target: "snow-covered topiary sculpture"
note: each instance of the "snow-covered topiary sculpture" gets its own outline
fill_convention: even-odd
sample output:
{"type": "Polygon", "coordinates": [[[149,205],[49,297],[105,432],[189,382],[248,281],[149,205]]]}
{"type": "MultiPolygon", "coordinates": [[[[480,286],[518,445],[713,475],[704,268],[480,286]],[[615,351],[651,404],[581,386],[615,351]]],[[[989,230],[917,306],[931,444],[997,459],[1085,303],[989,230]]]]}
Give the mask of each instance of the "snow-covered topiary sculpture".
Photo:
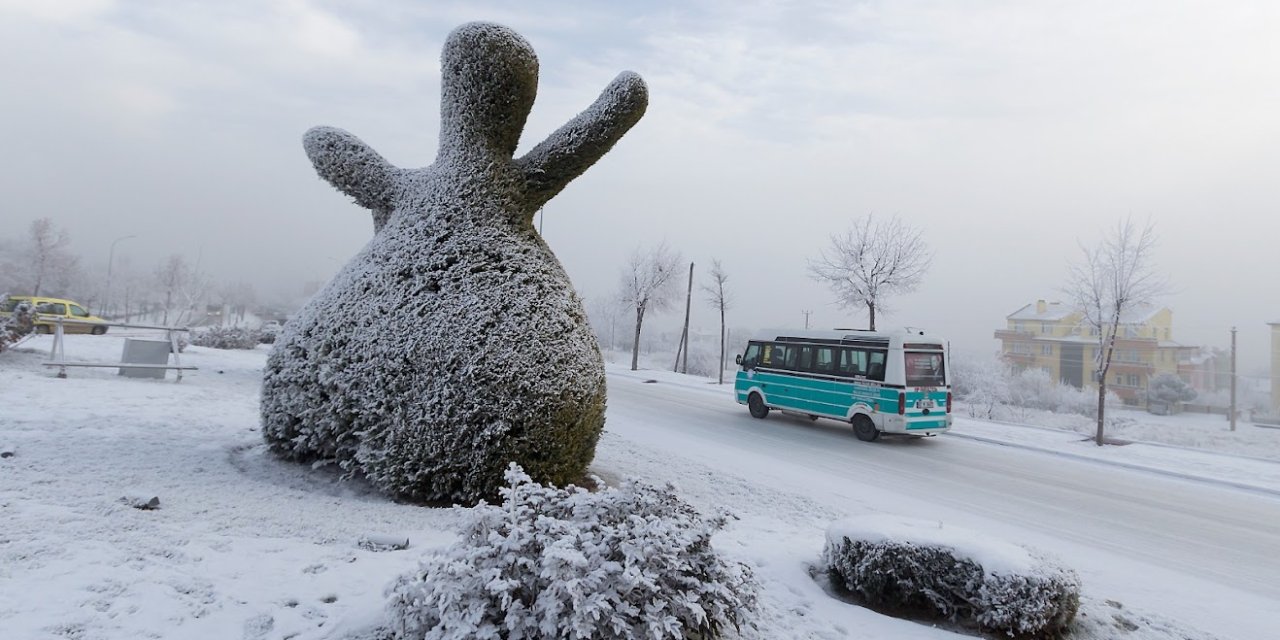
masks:
{"type": "Polygon", "coordinates": [[[351,473],[362,473],[383,490],[411,500],[472,502],[497,493],[507,463],[517,461],[538,481],[563,484],[583,478],[603,427],[605,402],[603,362],[580,301],[558,261],[531,224],[536,211],[599,158],[644,114],[648,91],[639,76],[624,71],[592,105],[518,160],[512,157],[537,91],[537,59],[529,43],[501,25],[471,22],[449,34],[442,57],[442,118],[439,153],[433,165],[418,169],[397,169],[345,130],[318,127],[305,134],[305,149],[320,175],[374,213],[374,239],[284,327],[264,370],[262,417],[264,437],[274,451],[293,460],[334,459],[351,473]]]}
{"type": "Polygon", "coordinates": [[[441,553],[425,557],[418,570],[403,576],[388,587],[389,630],[398,638],[466,639],[477,638],[570,639],[711,639],[728,629],[749,625],[758,587],[748,566],[722,559],[710,544],[711,535],[724,525],[725,518],[703,519],[671,489],[631,482],[595,493],[574,486],[566,489],[539,486],[513,464],[506,475],[510,485],[502,490],[502,506],[481,505],[471,510],[460,540],[441,553]]]}
{"type": "Polygon", "coordinates": [[[947,618],[959,624],[1022,638],[1052,637],[1072,621],[1079,607],[1079,576],[1034,551],[934,521],[922,521],[886,516],[869,516],[838,521],[828,526],[823,561],[837,585],[863,598],[870,606],[947,618]]]}

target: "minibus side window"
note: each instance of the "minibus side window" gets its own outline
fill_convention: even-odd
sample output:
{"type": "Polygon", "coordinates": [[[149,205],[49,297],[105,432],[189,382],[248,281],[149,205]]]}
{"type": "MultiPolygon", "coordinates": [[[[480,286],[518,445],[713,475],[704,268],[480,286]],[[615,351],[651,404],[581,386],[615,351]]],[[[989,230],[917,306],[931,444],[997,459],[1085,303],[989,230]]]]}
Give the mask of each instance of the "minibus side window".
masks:
{"type": "Polygon", "coordinates": [[[816,358],[814,364],[814,371],[821,373],[829,374],[834,372],[834,349],[831,347],[818,347],[816,350],[816,358]]]}
{"type": "Polygon", "coordinates": [[[807,350],[807,348],[799,348],[792,346],[787,349],[787,352],[785,362],[785,368],[792,370],[800,370],[797,366],[797,362],[801,349],[807,350]]]}
{"type": "Polygon", "coordinates": [[[760,365],[773,368],[783,368],[788,349],[786,345],[774,344],[765,344],[763,347],[763,355],[760,365]]]}
{"type": "Polygon", "coordinates": [[[748,370],[754,368],[758,363],[760,357],[761,345],[757,343],[750,343],[742,360],[741,365],[744,370],[748,370]]]}
{"type": "Polygon", "coordinates": [[[869,351],[868,356],[867,378],[877,381],[884,381],[885,377],[885,373],[886,351],[869,351]]]}
{"type": "Polygon", "coordinates": [[[865,350],[849,348],[841,349],[841,357],[840,372],[845,375],[853,377],[866,375],[866,361],[867,353],[865,350]]]}

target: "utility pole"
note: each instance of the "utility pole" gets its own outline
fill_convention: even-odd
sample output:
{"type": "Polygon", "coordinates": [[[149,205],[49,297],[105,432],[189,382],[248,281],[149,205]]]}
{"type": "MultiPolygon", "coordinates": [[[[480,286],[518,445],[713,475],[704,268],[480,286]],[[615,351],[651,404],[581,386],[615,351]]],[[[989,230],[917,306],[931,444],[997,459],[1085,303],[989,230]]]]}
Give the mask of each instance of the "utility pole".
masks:
{"type": "Polygon", "coordinates": [[[808,330],[810,325],[809,320],[810,316],[813,312],[810,310],[802,310],[801,314],[803,314],[805,318],[805,322],[804,326],[805,330],[808,330]]]}
{"type": "Polygon", "coordinates": [[[1231,332],[1231,368],[1230,391],[1230,430],[1234,432],[1236,430],[1237,402],[1237,376],[1236,372],[1237,364],[1237,344],[1236,337],[1237,331],[1236,327],[1232,327],[1231,332]]]}
{"type": "Polygon", "coordinates": [[[689,345],[689,327],[691,303],[691,294],[693,281],[694,263],[691,261],[689,273],[688,288],[686,302],[686,312],[680,345],[676,355],[676,363],[673,367],[673,372],[680,368],[684,369],[680,372],[687,374],[687,368],[689,345]],[[681,350],[683,350],[683,367],[680,366],[681,362],[681,350]]]}

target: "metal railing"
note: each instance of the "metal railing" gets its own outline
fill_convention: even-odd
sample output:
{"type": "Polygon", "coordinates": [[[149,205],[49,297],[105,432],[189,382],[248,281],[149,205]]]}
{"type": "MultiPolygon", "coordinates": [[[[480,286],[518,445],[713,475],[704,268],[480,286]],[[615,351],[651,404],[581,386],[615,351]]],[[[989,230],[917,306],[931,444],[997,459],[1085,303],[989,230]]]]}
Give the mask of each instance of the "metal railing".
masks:
{"type": "Polygon", "coordinates": [[[198,367],[181,364],[178,334],[191,331],[186,327],[171,327],[100,321],[91,321],[71,319],[61,317],[51,320],[55,324],[53,344],[50,353],[50,361],[41,364],[50,367],[58,367],[57,378],[67,378],[66,367],[104,367],[146,369],[172,369],[176,371],[176,381],[181,382],[184,370],[198,370],[198,367]],[[173,364],[152,364],[119,362],[113,363],[70,362],[65,359],[64,327],[69,324],[127,328],[165,331],[173,359],[173,364]]]}

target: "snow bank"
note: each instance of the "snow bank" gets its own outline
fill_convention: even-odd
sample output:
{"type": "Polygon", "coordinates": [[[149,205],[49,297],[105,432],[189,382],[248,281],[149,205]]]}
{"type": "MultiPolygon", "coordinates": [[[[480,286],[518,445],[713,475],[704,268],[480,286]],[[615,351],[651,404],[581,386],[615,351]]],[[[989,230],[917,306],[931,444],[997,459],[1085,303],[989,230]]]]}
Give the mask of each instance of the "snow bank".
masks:
{"type": "Polygon", "coordinates": [[[375,235],[371,242],[283,328],[264,372],[262,411],[263,436],[276,454],[303,461],[334,459],[350,474],[363,474],[384,491],[412,500],[469,502],[496,497],[507,463],[517,461],[535,480],[563,485],[583,478],[604,424],[605,377],[602,359],[581,303],[561,265],[531,224],[535,211],[596,161],[641,117],[647,104],[647,89],[636,74],[622,73],[593,105],[519,160],[512,158],[536,93],[538,63],[531,47],[517,33],[495,24],[471,23],[454,30],[444,47],[441,144],[435,164],[422,169],[395,168],[353,135],[331,127],[309,130],[304,145],[318,173],[374,213],[375,235]]]}
{"type": "Polygon", "coordinates": [[[1037,636],[1053,633],[1071,623],[1080,605],[1080,582],[1075,572],[1060,566],[1042,555],[1022,547],[999,541],[980,533],[946,526],[939,522],[887,516],[865,516],[837,521],[829,526],[822,560],[837,584],[864,598],[872,606],[945,617],[959,623],[1018,636],[1037,636]]]}

